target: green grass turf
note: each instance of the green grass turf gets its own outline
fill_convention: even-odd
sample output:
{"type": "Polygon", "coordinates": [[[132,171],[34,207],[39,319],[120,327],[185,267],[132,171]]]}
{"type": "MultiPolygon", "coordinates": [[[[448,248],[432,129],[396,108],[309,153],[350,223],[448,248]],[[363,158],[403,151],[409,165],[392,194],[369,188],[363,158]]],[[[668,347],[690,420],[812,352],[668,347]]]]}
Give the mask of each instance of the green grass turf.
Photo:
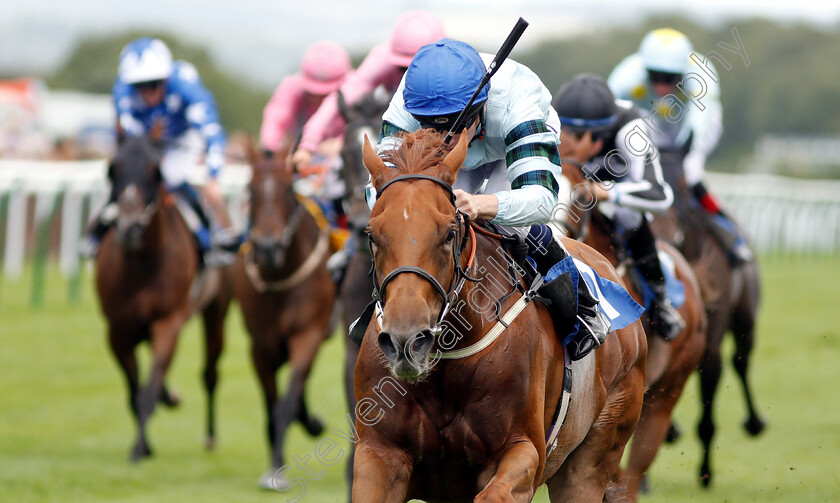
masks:
{"type": "MultiPolygon", "coordinates": [[[[217,397],[217,449],[211,453],[203,449],[205,401],[200,378],[202,345],[198,320],[191,321],[182,335],[167,382],[183,396],[182,406],[173,410],[157,408],[148,432],[156,457],[134,466],[126,460],[134,435],[122,378],[106,345],[103,322],[87,275],[79,306],[67,305],[67,283],[54,270],[48,274],[44,306],[36,310],[29,307],[31,274],[20,280],[0,283],[0,502],[72,501],[181,502],[287,501],[297,490],[281,494],[257,491],[256,480],[268,465],[263,408],[247,352],[248,344],[237,305],[227,320],[228,333],[217,397]]],[[[685,433],[677,444],[663,447],[649,475],[651,492],[641,498],[645,502],[840,502],[840,392],[840,330],[833,324],[840,276],[840,260],[826,258],[809,260],[764,260],[764,299],[751,374],[758,407],[770,425],[761,438],[749,438],[740,426],[745,414],[740,387],[729,361],[733,348],[727,339],[724,350],[726,360],[716,408],[717,430],[713,462],[714,480],[710,490],[701,490],[696,482],[700,451],[694,428],[699,415],[697,378],[693,376],[674,415],[685,433]]],[[[326,436],[346,446],[329,428],[342,427],[346,407],[340,384],[344,345],[336,335],[322,348],[307,390],[311,411],[327,419],[326,436]]],[[[344,462],[325,468],[312,458],[310,465],[321,479],[316,480],[295,467],[287,475],[304,477],[309,487],[303,501],[319,503],[345,500],[344,462]]],[[[296,424],[291,430],[286,450],[288,460],[314,454],[315,442],[296,424]]],[[[148,367],[148,352],[143,348],[142,370],[148,367]]],[[[548,502],[543,488],[534,501],[548,502]]]]}

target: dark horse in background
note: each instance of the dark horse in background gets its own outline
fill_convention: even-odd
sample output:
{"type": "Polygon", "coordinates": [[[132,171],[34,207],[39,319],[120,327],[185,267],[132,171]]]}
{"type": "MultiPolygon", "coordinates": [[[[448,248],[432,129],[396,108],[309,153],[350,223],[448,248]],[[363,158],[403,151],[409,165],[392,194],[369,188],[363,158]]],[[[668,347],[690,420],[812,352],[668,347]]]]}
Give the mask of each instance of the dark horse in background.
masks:
{"type": "MultiPolygon", "coordinates": [[[[223,347],[224,321],[232,296],[232,269],[228,267],[199,271],[199,251],[192,235],[176,207],[174,197],[165,190],[160,169],[162,144],[159,139],[161,127],[157,124],[151,136],[121,137],[116,155],[111,161],[108,174],[119,209],[116,226],[105,234],[95,262],[97,291],[102,311],[107,319],[110,347],[127,381],[129,404],[137,423],[137,437],[130,458],[135,461],[152,455],[146,435],[147,423],[158,400],[168,406],[177,406],[178,398],[165,386],[165,376],[173,356],[180,331],[192,314],[202,311],[205,331],[205,363],[203,378],[207,394],[207,447],[212,448],[215,442],[214,393],[217,382],[217,362],[223,347]],[[140,387],[135,349],[144,340],[151,344],[152,358],[147,384],[140,387]]],[[[224,209],[215,209],[222,218],[224,209]]]]}
{"type": "MultiPolygon", "coordinates": [[[[355,393],[361,407],[355,425],[358,441],[354,463],[353,502],[399,503],[415,497],[429,501],[530,502],[538,486],[547,483],[551,501],[601,502],[618,468],[625,445],[635,428],[642,406],[647,343],[639,320],[609,334],[602,346],[570,365],[572,403],[554,444],[546,445],[550,426],[564,386],[565,352],[546,306],[527,300],[512,281],[510,294],[490,286],[507,278],[490,278],[491,259],[504,264],[506,255],[499,240],[484,229],[477,229],[456,212],[451,186],[467,153],[466,134],[448,155],[441,136],[427,129],[404,135],[402,146],[390,157],[396,167],[388,168],[366,141],[363,158],[379,194],[368,225],[382,307],[381,318],[370,320],[355,368],[355,393]],[[455,321],[447,343],[437,324],[449,300],[470,299],[471,306],[454,308],[467,323],[455,321]],[[477,305],[497,305],[506,322],[478,309],[477,305]],[[489,333],[499,335],[476,353],[471,351],[489,333]],[[517,317],[511,309],[523,306],[517,317]],[[473,269],[481,278],[469,278],[473,269]]],[[[563,240],[571,255],[593,266],[600,276],[620,284],[621,278],[604,258],[585,244],[563,240]]]]}
{"type": "MultiPolygon", "coordinates": [[[[373,284],[370,274],[372,262],[365,232],[370,215],[370,210],[365,199],[365,187],[369,179],[369,174],[363,163],[362,152],[365,137],[378,138],[382,122],[381,118],[388,106],[390,98],[385,92],[376,91],[366,94],[350,107],[339,91],[339,108],[346,124],[341,155],[343,164],[342,176],[346,189],[346,195],[343,202],[351,237],[350,245],[353,249],[338,296],[343,307],[343,323],[345,328],[357,318],[372,298],[373,284]]],[[[355,402],[353,377],[359,346],[349,338],[345,338],[346,352],[344,380],[349,413],[352,421],[355,421],[355,402]]],[[[348,486],[352,491],[352,477],[354,446],[351,442],[347,473],[348,486]]]]}
{"type": "MultiPolygon", "coordinates": [[[[675,276],[682,283],[686,301],[678,309],[686,327],[670,342],[651,331],[647,315],[644,319],[648,344],[648,351],[645,383],[647,387],[640,419],[630,445],[626,466],[621,473],[620,479],[626,491],[626,501],[636,501],[646,473],[666,438],[671,422],[671,414],[681,395],[688,379],[697,367],[704,353],[706,341],[706,316],[698,284],[690,265],[675,248],[658,240],[657,246],[673,260],[675,276]]],[[[573,204],[564,203],[563,207],[570,209],[564,226],[579,240],[589,245],[602,254],[623,277],[627,290],[639,303],[643,304],[641,275],[621,251],[623,245],[617,241],[620,237],[613,235],[613,227],[598,209],[590,204],[573,204]]],[[[563,174],[573,187],[585,182],[582,170],[571,163],[566,163],[563,174]]],[[[578,193],[567,191],[572,197],[578,193]]]]}
{"type": "Polygon", "coordinates": [[[309,434],[316,437],[323,431],[323,422],[309,414],[304,397],[304,386],[319,348],[331,333],[330,319],[335,297],[335,287],[326,265],[329,254],[329,239],[325,221],[320,225],[315,215],[322,215],[313,201],[297,197],[292,187],[292,171],[285,166],[286,152],[269,161],[259,159],[252,145],[250,151],[252,176],[248,189],[250,197],[249,234],[235,267],[235,294],[243,313],[244,322],[251,340],[251,357],[262,391],[267,414],[267,430],[271,453],[271,469],[259,478],[260,488],[283,490],[287,487],[283,446],[288,428],[295,419],[299,420],[309,434]],[[276,373],[287,361],[291,366],[291,377],[285,396],[278,395],[276,373]]]}
{"type": "Polygon", "coordinates": [[[757,436],[765,429],[765,422],[756,412],[747,374],[755,337],[755,328],[760,297],[759,271],[755,261],[733,268],[728,259],[725,251],[709,230],[702,210],[694,206],[682,173],[682,155],[677,152],[660,152],[663,171],[668,182],[674,188],[675,202],[669,213],[655,217],[653,231],[660,238],[676,246],[691,264],[699,283],[705,305],[708,322],[706,351],[699,365],[699,372],[701,391],[702,417],[698,425],[698,433],[703,445],[700,479],[704,487],[711,483],[711,445],[715,431],[713,415],[714,399],[722,372],[721,345],[725,333],[731,330],[734,337],[735,347],[732,363],[740,379],[746,402],[748,416],[743,426],[750,435],[757,436]]]}

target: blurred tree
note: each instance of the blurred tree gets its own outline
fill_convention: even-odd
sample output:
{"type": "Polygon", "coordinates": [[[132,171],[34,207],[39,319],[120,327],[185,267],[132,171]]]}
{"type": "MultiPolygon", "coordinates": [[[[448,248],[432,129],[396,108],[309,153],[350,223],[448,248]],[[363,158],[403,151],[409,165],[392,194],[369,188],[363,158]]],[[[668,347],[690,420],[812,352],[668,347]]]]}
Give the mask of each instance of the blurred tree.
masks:
{"type": "Polygon", "coordinates": [[[171,36],[164,34],[132,32],[109,36],[83,39],[75,47],[64,64],[47,82],[50,88],[70,89],[98,93],[110,93],[116,74],[120,51],[129,42],[137,37],[148,36],[160,38],[168,45],[175,59],[188,61],[196,67],[205,86],[215,95],[223,126],[230,132],[243,129],[253,135],[257,134],[262,117],[262,110],[270,96],[269,92],[255,89],[244,83],[218,68],[206,50],[183,42],[171,36]]]}

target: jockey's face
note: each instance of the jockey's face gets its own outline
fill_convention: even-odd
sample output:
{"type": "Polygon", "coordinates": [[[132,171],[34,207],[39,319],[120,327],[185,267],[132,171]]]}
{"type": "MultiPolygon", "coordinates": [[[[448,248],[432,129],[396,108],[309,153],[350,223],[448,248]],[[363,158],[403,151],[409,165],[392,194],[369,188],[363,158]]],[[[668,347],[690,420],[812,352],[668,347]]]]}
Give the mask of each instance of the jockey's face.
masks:
{"type": "Polygon", "coordinates": [[[166,84],[165,80],[155,80],[157,81],[143,82],[134,85],[134,89],[148,107],[155,107],[161,104],[165,96],[166,84]]]}
{"type": "Polygon", "coordinates": [[[560,144],[558,150],[559,155],[563,158],[569,158],[581,162],[586,162],[593,158],[603,147],[603,139],[593,139],[592,132],[578,133],[572,132],[565,128],[561,128],[560,137],[560,144]]]}
{"type": "Polygon", "coordinates": [[[682,78],[682,74],[657,71],[653,70],[648,70],[648,77],[654,92],[659,97],[663,97],[676,91],[676,87],[682,78]]]}
{"type": "MultiPolygon", "coordinates": [[[[472,140],[475,135],[480,122],[479,120],[474,120],[472,124],[466,131],[468,143],[472,140]]],[[[450,142],[447,147],[447,151],[450,151],[456,147],[460,139],[460,138],[463,133],[460,133],[453,136],[450,142]]]]}

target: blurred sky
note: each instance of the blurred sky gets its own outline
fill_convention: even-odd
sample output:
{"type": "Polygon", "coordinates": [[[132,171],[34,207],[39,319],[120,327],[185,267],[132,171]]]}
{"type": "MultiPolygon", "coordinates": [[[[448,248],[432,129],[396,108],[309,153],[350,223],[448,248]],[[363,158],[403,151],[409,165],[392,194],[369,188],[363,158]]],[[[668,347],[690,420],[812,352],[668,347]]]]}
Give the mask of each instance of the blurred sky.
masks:
{"type": "Polygon", "coordinates": [[[151,29],[170,32],[190,42],[207,47],[222,67],[239,75],[242,79],[264,87],[273,85],[286,74],[295,71],[300,55],[309,44],[322,39],[332,39],[342,44],[352,53],[363,53],[371,46],[387,38],[397,16],[406,10],[425,9],[439,14],[450,36],[468,41],[481,50],[495,52],[520,15],[531,23],[518,47],[533,45],[547,38],[566,37],[637,23],[651,15],[679,14],[708,25],[735,23],[742,18],[763,17],[782,22],[805,22],[826,28],[838,29],[840,17],[840,0],[813,0],[797,2],[775,2],[767,0],[708,0],[682,3],[678,9],[675,2],[658,0],[625,0],[620,2],[575,0],[258,0],[217,1],[197,0],[75,0],[67,2],[52,0],[2,0],[0,7],[0,74],[25,72],[48,74],[58,66],[80,36],[103,34],[131,29],[151,29]]]}

